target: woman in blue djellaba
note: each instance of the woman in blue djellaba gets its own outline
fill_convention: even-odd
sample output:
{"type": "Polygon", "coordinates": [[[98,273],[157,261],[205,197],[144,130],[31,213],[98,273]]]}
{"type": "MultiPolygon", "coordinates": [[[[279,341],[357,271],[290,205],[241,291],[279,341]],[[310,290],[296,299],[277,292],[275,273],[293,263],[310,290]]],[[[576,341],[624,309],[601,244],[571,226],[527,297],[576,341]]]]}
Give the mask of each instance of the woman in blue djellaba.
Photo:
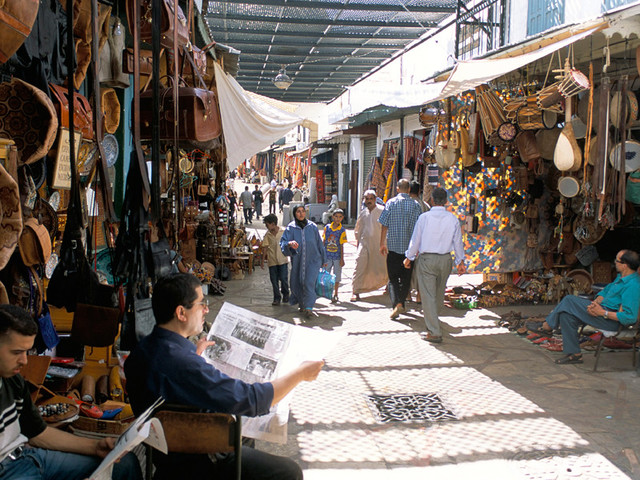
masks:
{"type": "Polygon", "coordinates": [[[281,238],[280,243],[283,254],[291,257],[292,267],[290,277],[290,305],[298,304],[301,311],[306,318],[311,317],[313,307],[317,297],[315,290],[316,279],[321,268],[326,262],[324,245],[316,224],[306,219],[306,212],[304,207],[300,205],[293,208],[292,213],[294,220],[288,224],[281,238]]]}

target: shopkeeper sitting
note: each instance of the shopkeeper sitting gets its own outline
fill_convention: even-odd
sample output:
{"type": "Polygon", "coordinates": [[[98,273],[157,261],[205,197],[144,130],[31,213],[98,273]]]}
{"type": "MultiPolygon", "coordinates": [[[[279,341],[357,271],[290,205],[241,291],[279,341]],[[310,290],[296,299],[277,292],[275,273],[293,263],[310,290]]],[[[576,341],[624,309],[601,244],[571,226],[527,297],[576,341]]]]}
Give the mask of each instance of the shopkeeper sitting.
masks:
{"type": "Polygon", "coordinates": [[[562,331],[564,356],[555,362],[559,364],[568,364],[583,363],[578,337],[579,328],[584,324],[592,326],[600,330],[616,332],[620,324],[628,326],[636,322],[640,305],[640,277],[637,271],[640,266],[640,256],[636,252],[629,250],[622,250],[616,255],[615,264],[618,275],[614,281],[605,287],[593,301],[572,295],[565,296],[557,306],[548,316],[541,330],[550,332],[560,326],[562,331]]]}

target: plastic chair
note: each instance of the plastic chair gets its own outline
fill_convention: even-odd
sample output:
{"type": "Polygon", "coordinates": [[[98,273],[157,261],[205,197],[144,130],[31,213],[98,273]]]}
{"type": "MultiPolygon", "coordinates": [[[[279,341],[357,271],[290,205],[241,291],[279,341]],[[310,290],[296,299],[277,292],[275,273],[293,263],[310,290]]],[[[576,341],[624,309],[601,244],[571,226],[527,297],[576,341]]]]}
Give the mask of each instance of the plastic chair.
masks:
{"type": "MultiPolygon", "coordinates": [[[[163,405],[162,410],[157,411],[154,416],[159,419],[162,425],[169,453],[200,454],[235,453],[234,463],[236,480],[241,480],[241,417],[228,414],[195,412],[187,407],[163,405]]],[[[152,480],[152,448],[147,447],[146,480],[152,480]]]]}

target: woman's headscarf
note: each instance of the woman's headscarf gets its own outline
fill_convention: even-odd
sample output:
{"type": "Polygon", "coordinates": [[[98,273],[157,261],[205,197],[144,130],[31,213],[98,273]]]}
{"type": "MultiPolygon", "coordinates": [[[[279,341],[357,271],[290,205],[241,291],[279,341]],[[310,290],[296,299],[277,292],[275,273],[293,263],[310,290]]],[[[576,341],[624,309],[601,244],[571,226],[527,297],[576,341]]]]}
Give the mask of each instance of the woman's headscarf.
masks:
{"type": "Polygon", "coordinates": [[[298,209],[303,209],[304,211],[304,206],[302,205],[296,205],[292,210],[292,214],[296,225],[302,229],[304,229],[308,223],[308,220],[305,218],[301,221],[297,219],[296,214],[296,213],[298,209]]]}

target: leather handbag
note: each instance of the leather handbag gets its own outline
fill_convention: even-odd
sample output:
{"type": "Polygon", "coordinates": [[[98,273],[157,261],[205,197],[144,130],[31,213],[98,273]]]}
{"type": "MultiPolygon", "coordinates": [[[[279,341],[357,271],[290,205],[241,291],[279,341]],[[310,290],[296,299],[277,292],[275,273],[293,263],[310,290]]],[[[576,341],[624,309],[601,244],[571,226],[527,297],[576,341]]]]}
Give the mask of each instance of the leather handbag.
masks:
{"type": "Polygon", "coordinates": [[[24,42],[29,35],[36,19],[39,5],[39,0],[5,0],[0,7],[0,63],[5,63],[19,48],[24,42]]]}
{"type": "MultiPolygon", "coordinates": [[[[178,140],[196,148],[207,149],[212,148],[215,144],[215,140],[221,135],[222,129],[216,94],[212,91],[199,88],[185,87],[178,87],[179,103],[179,121],[178,140]]],[[[173,140],[174,134],[173,101],[172,88],[162,89],[160,96],[160,123],[159,128],[161,140],[173,140]]],[[[141,139],[151,139],[152,127],[153,98],[152,92],[144,92],[140,95],[141,131],[141,139]]]]}
{"type": "MultiPolygon", "coordinates": [[[[90,104],[86,97],[78,93],[74,93],[74,129],[81,132],[84,139],[93,139],[93,113],[90,104]]],[[[69,105],[68,92],[67,88],[50,83],[49,85],[55,101],[54,103],[60,126],[65,128],[69,128],[69,105]]]]}
{"type": "Polygon", "coordinates": [[[101,107],[103,111],[103,124],[105,132],[111,134],[115,133],[120,123],[120,104],[116,93],[113,88],[101,88],[101,107]]]}
{"type": "Polygon", "coordinates": [[[51,238],[46,227],[38,222],[35,218],[28,218],[24,223],[24,227],[19,242],[19,248],[22,259],[26,266],[31,266],[44,264],[49,260],[52,251],[51,238]]]}
{"type": "MultiPolygon", "coordinates": [[[[161,5],[160,44],[167,48],[173,48],[174,34],[174,29],[177,30],[178,44],[176,47],[182,47],[188,44],[189,40],[189,31],[186,18],[182,10],[178,5],[177,10],[178,23],[174,25],[174,0],[162,0],[161,5]]],[[[140,39],[144,42],[151,44],[152,38],[151,0],[140,0],[140,26],[139,24],[140,39]]],[[[127,0],[127,19],[131,31],[133,31],[132,23],[134,18],[135,1],[127,0]]]]}
{"type": "MultiPolygon", "coordinates": [[[[139,65],[140,75],[152,75],[152,50],[143,50],[141,49],[139,53],[140,57],[139,65]]],[[[123,71],[128,74],[134,74],[134,56],[132,47],[122,50],[123,59],[122,64],[123,71]]]]}

